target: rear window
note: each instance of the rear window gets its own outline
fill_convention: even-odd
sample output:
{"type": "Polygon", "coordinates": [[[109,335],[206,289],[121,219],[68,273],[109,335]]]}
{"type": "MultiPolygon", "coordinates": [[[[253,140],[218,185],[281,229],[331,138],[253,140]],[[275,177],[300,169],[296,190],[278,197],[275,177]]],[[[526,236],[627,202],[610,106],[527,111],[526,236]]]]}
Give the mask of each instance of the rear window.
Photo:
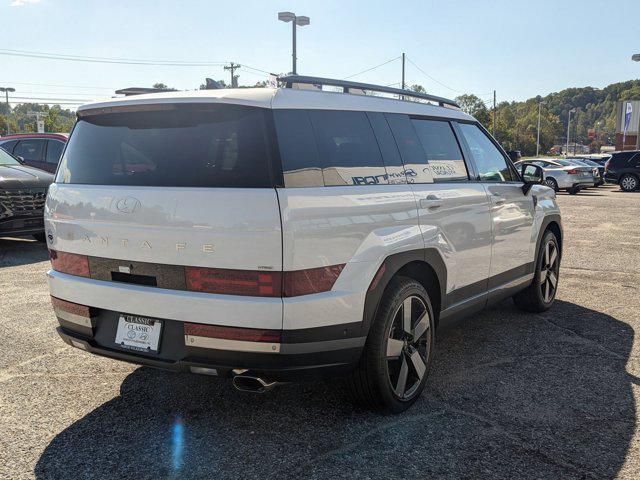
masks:
{"type": "Polygon", "coordinates": [[[270,173],[270,146],[267,133],[268,114],[266,110],[251,107],[219,105],[212,107],[194,105],[164,110],[112,113],[87,116],[78,120],[61,162],[56,181],[62,183],[102,185],[158,186],[177,187],[222,187],[253,188],[273,186],[270,173]]]}

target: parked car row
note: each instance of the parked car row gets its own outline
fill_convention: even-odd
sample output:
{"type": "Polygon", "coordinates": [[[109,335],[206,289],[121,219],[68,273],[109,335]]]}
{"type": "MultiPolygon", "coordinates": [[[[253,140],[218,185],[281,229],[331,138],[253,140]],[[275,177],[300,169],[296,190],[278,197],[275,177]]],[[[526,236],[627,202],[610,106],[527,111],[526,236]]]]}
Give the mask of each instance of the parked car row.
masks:
{"type": "Polygon", "coordinates": [[[11,154],[21,160],[25,165],[31,166],[54,174],[68,138],[68,134],[56,133],[44,133],[42,134],[18,134],[6,136],[0,138],[0,148],[11,154]]]}
{"type": "Polygon", "coordinates": [[[575,195],[582,189],[599,186],[605,183],[616,184],[624,191],[632,191],[640,189],[640,151],[623,151],[604,156],[586,156],[562,158],[540,158],[521,160],[515,163],[521,169],[523,165],[530,164],[538,165],[544,169],[545,183],[556,191],[563,190],[575,195]]]}

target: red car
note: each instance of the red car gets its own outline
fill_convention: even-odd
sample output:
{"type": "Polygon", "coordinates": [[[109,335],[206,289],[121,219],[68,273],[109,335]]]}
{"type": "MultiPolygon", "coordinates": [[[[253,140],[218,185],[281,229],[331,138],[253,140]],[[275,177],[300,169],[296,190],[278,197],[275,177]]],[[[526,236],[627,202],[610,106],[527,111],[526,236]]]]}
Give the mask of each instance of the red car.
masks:
{"type": "Polygon", "coordinates": [[[68,139],[68,134],[60,133],[30,133],[28,134],[17,134],[0,137],[0,148],[17,157],[27,165],[49,172],[54,173],[56,169],[66,143],[68,139]]]}

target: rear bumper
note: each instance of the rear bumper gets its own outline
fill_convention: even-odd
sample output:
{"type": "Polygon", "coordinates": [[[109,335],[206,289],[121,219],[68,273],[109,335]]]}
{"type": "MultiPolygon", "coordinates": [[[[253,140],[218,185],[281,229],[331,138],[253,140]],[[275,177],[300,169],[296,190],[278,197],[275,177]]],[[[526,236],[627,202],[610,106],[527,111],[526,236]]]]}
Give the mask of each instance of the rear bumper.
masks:
{"type": "Polygon", "coordinates": [[[114,344],[105,345],[104,339],[100,339],[100,335],[83,334],[72,330],[62,322],[56,330],[64,342],[73,347],[101,356],[130,363],[179,372],[192,372],[196,369],[203,368],[209,372],[223,378],[230,378],[240,373],[262,377],[271,381],[285,382],[300,381],[341,376],[347,375],[355,368],[362,352],[362,347],[359,340],[351,339],[351,347],[302,353],[260,353],[229,351],[192,347],[179,344],[183,337],[163,338],[163,345],[157,355],[139,353],[121,348],[114,344]]]}

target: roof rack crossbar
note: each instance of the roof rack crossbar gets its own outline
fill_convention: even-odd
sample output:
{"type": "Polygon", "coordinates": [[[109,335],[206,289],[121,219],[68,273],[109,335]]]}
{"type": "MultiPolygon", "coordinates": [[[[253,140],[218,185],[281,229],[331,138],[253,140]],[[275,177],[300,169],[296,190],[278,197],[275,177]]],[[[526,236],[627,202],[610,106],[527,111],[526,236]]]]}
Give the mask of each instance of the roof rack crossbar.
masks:
{"type": "Polygon", "coordinates": [[[384,86],[355,82],[344,80],[307,76],[291,75],[280,77],[277,80],[288,88],[290,88],[295,84],[325,85],[330,86],[341,87],[344,93],[349,93],[350,89],[366,90],[376,92],[400,95],[401,97],[411,97],[438,103],[441,106],[448,106],[460,108],[458,104],[452,100],[428,94],[384,86]]]}

